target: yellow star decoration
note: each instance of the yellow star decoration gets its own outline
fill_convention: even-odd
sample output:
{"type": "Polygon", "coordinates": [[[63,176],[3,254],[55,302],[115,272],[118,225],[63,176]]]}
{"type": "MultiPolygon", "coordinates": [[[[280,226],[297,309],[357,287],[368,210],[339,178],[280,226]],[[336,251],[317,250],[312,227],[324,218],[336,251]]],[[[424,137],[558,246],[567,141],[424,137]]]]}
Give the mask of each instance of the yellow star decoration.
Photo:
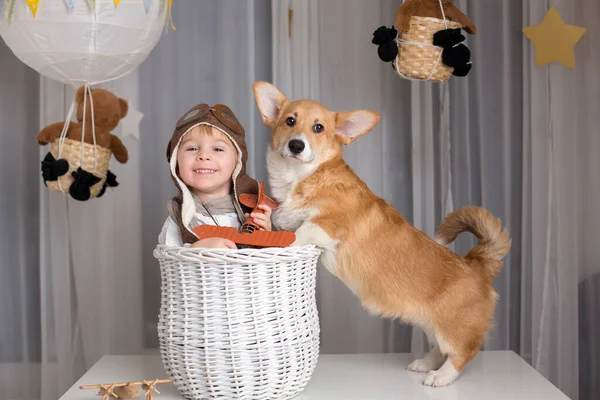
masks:
{"type": "Polygon", "coordinates": [[[585,28],[566,24],[562,19],[556,8],[552,7],[545,16],[541,24],[524,28],[523,31],[526,37],[532,41],[535,46],[536,62],[536,66],[542,66],[552,62],[558,62],[572,69],[575,67],[575,58],[574,47],[578,41],[582,38],[586,30],[585,28]]]}

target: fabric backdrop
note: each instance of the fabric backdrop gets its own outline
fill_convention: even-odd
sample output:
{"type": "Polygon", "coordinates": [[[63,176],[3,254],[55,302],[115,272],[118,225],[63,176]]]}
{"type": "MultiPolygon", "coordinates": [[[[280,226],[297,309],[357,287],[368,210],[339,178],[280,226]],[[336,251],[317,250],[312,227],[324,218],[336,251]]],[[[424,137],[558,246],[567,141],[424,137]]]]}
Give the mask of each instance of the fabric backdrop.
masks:
{"type": "MultiPolygon", "coordinates": [[[[370,37],[378,26],[391,24],[400,0],[249,0],[180,0],[174,6],[175,31],[169,31],[136,72],[106,86],[143,112],[140,139],[123,138],[132,158],[126,165],[110,162],[121,184],[102,198],[83,204],[46,189],[40,180],[39,161],[48,150],[35,144],[34,137],[41,126],[64,119],[73,90],[41,78],[21,62],[0,42],[0,125],[5,143],[0,149],[1,206],[0,323],[0,399],[58,398],[79,376],[105,353],[139,353],[157,347],[156,326],[160,297],[159,268],[151,253],[166,215],[166,202],[176,192],[166,165],[165,148],[179,114],[200,102],[229,104],[246,128],[250,155],[249,172],[259,179],[266,179],[264,157],[269,135],[256,109],[250,85],[257,80],[274,81],[290,98],[311,97],[336,110],[367,108],[381,113],[380,125],[345,150],[345,159],[374,192],[392,203],[411,222],[430,235],[447,212],[468,204],[483,205],[504,221],[514,242],[502,272],[494,284],[500,295],[495,327],[485,349],[513,349],[572,399],[600,398],[600,349],[596,342],[600,331],[600,251],[596,243],[599,233],[600,171],[600,79],[596,73],[600,68],[600,4],[593,0],[506,0],[456,0],[456,4],[478,24],[479,34],[467,38],[475,66],[468,78],[454,78],[446,85],[406,81],[395,75],[390,65],[380,62],[370,37]],[[588,27],[588,31],[576,48],[577,64],[575,71],[556,64],[540,68],[535,66],[533,48],[522,32],[522,27],[539,23],[551,5],[555,5],[567,23],[588,27]],[[287,9],[294,9],[290,36],[287,9]]],[[[319,270],[317,290],[322,336],[322,353],[422,352],[427,346],[420,330],[369,315],[346,287],[324,270],[319,270]]],[[[455,250],[461,255],[474,245],[474,239],[466,234],[456,242],[455,250]]]]}

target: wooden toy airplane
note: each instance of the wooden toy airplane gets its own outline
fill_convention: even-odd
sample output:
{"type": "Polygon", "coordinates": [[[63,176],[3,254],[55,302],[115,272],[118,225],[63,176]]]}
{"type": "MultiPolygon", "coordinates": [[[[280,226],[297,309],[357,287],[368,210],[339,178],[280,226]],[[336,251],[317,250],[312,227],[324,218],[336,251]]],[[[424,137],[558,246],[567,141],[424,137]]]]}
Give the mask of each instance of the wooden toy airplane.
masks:
{"type": "Polygon", "coordinates": [[[168,383],[172,382],[172,379],[157,379],[149,381],[146,380],[134,382],[126,382],[89,385],[81,386],[78,388],[84,390],[95,389],[99,389],[99,395],[102,395],[102,400],[110,400],[110,397],[123,400],[137,398],[140,393],[138,385],[141,385],[143,391],[145,391],[145,400],[154,400],[155,397],[153,391],[160,395],[160,392],[156,389],[156,385],[162,383],[168,383]]]}
{"type": "Polygon", "coordinates": [[[265,194],[264,183],[262,180],[259,186],[259,191],[257,195],[249,194],[241,194],[239,199],[242,204],[253,209],[239,229],[232,227],[227,227],[208,225],[200,225],[193,230],[199,240],[214,237],[218,237],[228,239],[239,245],[258,248],[263,247],[286,247],[294,243],[296,238],[294,232],[284,231],[270,231],[260,230],[260,227],[252,222],[251,213],[263,213],[265,212],[257,207],[261,204],[266,204],[272,209],[276,209],[279,204],[265,194]]]}

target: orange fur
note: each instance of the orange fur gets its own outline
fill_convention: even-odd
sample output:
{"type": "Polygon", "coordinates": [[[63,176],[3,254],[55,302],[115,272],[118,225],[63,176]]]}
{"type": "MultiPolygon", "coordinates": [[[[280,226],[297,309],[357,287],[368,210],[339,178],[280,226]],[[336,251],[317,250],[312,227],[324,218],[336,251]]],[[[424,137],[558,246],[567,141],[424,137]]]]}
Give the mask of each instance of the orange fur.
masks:
{"type": "Polygon", "coordinates": [[[437,242],[414,227],[391,205],[371,192],[368,187],[343,160],[343,146],[371,130],[380,120],[376,113],[364,110],[344,113],[333,112],[316,102],[308,100],[290,101],[272,85],[258,81],[254,86],[255,97],[264,122],[273,131],[267,161],[272,196],[282,205],[273,215],[274,224],[281,229],[296,230],[297,245],[313,243],[323,248],[321,263],[352,290],[372,313],[418,325],[426,331],[434,347],[429,361],[417,360],[410,369],[423,372],[432,371],[425,384],[440,386],[450,384],[477,353],[490,327],[497,295],[491,283],[502,266],[501,260],[510,249],[510,239],[498,220],[486,210],[478,207],[465,207],[449,215],[440,225],[437,242]],[[479,244],[463,258],[443,246],[465,231],[472,231],[479,239],[479,244]],[[286,147],[291,139],[305,140],[307,155],[289,155],[286,147]],[[323,133],[314,133],[315,124],[323,124],[323,133]],[[446,356],[451,364],[437,371],[446,356]],[[289,117],[294,118],[295,124],[289,127],[289,117]]]}
{"type": "MultiPolygon", "coordinates": [[[[405,0],[401,6],[396,11],[395,27],[400,31],[408,31],[410,27],[410,17],[415,16],[442,19],[443,15],[441,11],[439,0],[405,0]]],[[[442,5],[444,10],[444,14],[448,20],[457,22],[462,25],[467,32],[471,34],[476,34],[476,26],[472,21],[453,4],[454,0],[443,0],[442,5]]]]}

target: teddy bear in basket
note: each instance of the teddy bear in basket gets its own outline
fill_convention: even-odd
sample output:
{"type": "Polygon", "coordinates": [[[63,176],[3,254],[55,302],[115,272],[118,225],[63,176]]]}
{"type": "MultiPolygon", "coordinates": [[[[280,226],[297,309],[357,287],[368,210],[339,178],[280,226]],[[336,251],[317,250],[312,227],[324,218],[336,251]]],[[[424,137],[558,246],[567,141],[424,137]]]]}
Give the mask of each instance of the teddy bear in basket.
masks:
{"type": "Polygon", "coordinates": [[[43,128],[36,137],[37,143],[41,145],[51,144],[51,149],[42,162],[42,175],[44,182],[50,189],[69,193],[74,199],[82,201],[103,195],[107,186],[113,187],[118,185],[115,175],[108,170],[108,164],[111,154],[121,163],[128,162],[128,151],[119,138],[111,133],[118,125],[120,120],[126,116],[128,111],[128,102],[105,89],[96,89],[90,90],[83,85],[76,91],[77,115],[77,122],[69,121],[65,131],[65,121],[54,123],[43,128]],[[84,103],[87,104],[84,115],[84,103]]]}
{"type": "MultiPolygon", "coordinates": [[[[466,39],[461,33],[461,28],[471,34],[476,34],[477,29],[474,23],[454,5],[454,0],[405,0],[396,13],[395,26],[391,28],[383,26],[375,30],[372,43],[379,46],[378,53],[381,60],[385,62],[393,61],[397,57],[399,49],[395,41],[399,32],[410,35],[415,28],[410,25],[418,22],[412,17],[435,19],[442,21],[443,27],[449,21],[460,27],[441,29],[434,34],[432,44],[442,48],[442,62],[447,66],[453,68],[452,74],[458,76],[466,76],[471,68],[470,51],[462,42],[466,39]]],[[[425,19],[417,23],[427,23],[425,19]]]]}

